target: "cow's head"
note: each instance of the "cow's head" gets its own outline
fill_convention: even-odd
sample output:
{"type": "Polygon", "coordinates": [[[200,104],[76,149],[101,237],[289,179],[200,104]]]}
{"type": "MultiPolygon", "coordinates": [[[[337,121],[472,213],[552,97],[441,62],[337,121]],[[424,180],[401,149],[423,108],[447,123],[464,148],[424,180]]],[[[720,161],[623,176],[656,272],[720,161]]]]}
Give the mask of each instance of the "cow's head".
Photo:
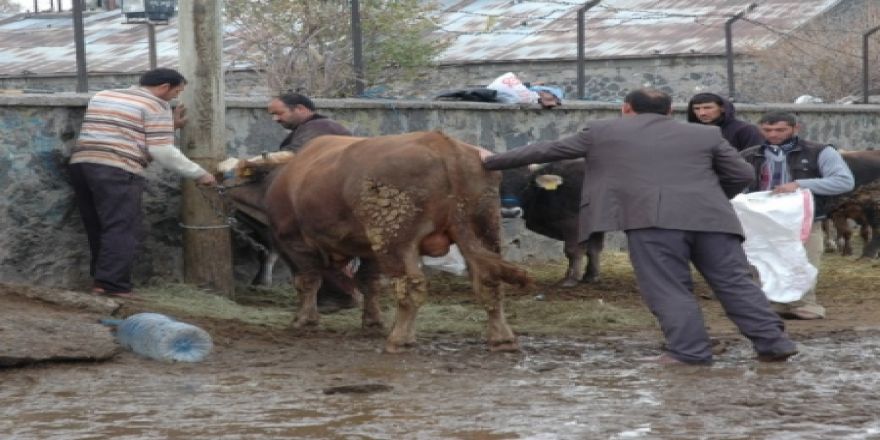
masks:
{"type": "Polygon", "coordinates": [[[294,157],[294,153],[289,151],[281,151],[279,152],[267,153],[247,159],[229,158],[219,163],[217,169],[215,176],[219,182],[225,182],[231,180],[237,183],[243,183],[251,181],[258,181],[274,169],[289,161],[294,157]]]}
{"type": "Polygon", "coordinates": [[[562,177],[552,174],[541,174],[545,166],[534,164],[527,167],[522,167],[503,171],[500,189],[501,205],[501,213],[503,218],[521,218],[524,214],[525,206],[533,196],[532,192],[536,190],[554,190],[563,183],[562,177]]]}

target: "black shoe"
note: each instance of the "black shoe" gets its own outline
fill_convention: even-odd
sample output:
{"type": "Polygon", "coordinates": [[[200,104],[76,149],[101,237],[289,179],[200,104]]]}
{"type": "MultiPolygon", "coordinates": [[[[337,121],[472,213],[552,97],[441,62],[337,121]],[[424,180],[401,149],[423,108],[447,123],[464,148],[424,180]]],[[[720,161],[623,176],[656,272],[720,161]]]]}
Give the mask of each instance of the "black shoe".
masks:
{"type": "Polygon", "coordinates": [[[798,354],[799,350],[795,349],[790,350],[781,352],[759,353],[757,356],[757,360],[761,362],[785,362],[788,358],[798,354]]]}

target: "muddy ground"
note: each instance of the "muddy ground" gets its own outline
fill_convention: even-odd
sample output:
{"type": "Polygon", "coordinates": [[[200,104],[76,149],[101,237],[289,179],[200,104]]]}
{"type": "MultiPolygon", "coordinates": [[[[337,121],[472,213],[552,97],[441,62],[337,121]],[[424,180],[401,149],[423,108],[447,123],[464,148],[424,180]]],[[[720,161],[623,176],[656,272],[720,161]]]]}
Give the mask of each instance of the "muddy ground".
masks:
{"type": "MultiPolygon", "coordinates": [[[[526,289],[508,289],[507,314],[520,339],[522,353],[488,353],[482,338],[485,314],[473,303],[464,280],[443,276],[432,278],[432,295],[419,317],[419,346],[410,353],[395,356],[380,353],[384,338],[360,334],[358,311],[350,310],[324,316],[318,331],[296,332],[284,328],[291,320],[295,300],[286,289],[259,291],[240,289],[234,302],[181,286],[149,286],[141,289],[141,299],[121,301],[117,317],[141,311],[158,311],[205,328],[214,337],[215,351],[201,364],[162,364],[125,351],[103,362],[45,362],[0,370],[0,439],[240,439],[265,438],[342,439],[628,439],[632,438],[783,439],[880,439],[880,361],[880,264],[829,255],[820,278],[819,298],[828,309],[828,318],[820,321],[787,321],[790,332],[802,346],[802,352],[786,364],[760,364],[723,315],[716,301],[702,300],[712,336],[720,342],[714,367],[665,367],[639,362],[638,358],[655,354],[663,340],[637,295],[624,254],[603,255],[604,277],[598,284],[568,289],[552,287],[563,271],[560,265],[533,266],[538,284],[526,289]]],[[[37,316],[48,321],[68,319],[74,311],[94,320],[108,313],[86,312],[10,294],[0,295],[0,310],[6,317],[37,316]]],[[[386,322],[392,319],[391,304],[386,302],[386,322]]],[[[65,338],[64,334],[47,334],[47,338],[65,338]]]]}

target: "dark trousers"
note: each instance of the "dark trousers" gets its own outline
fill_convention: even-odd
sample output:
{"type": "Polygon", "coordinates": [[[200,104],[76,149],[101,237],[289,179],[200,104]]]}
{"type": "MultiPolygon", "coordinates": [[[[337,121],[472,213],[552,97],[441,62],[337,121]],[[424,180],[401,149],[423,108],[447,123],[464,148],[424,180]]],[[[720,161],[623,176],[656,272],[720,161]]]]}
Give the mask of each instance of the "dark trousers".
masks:
{"type": "Polygon", "coordinates": [[[70,164],[70,175],[76,198],[76,202],[82,218],[88,238],[91,256],[90,265],[90,274],[94,280],[94,285],[110,292],[128,292],[132,290],[131,273],[137,249],[140,243],[142,223],[141,198],[145,185],[145,178],[115,167],[88,163],[70,164]]]}
{"type": "Polygon", "coordinates": [[[674,358],[691,363],[707,363],[712,361],[712,353],[700,306],[694,294],[690,266],[691,261],[706,280],[720,302],[726,314],[752,343],[759,355],[791,351],[796,347],[785,335],[783,321],[771,308],[766,296],[751,276],[747,259],[738,236],[732,234],[648,228],[627,231],[629,254],[643,298],[651,311],[658,319],[667,342],[667,350],[674,358]]]}

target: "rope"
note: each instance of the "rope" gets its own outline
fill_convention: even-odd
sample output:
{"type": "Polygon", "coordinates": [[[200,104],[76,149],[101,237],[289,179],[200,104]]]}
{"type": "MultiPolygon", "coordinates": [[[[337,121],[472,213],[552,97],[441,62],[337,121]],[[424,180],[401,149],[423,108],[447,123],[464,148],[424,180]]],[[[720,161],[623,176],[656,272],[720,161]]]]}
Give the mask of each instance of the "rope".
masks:
{"type": "Polygon", "coordinates": [[[236,209],[225,192],[229,189],[252,184],[252,182],[243,182],[245,183],[227,186],[220,185],[215,188],[220,200],[220,205],[232,205],[231,209],[224,209],[224,206],[217,206],[214,200],[205,193],[208,188],[199,187],[199,192],[218,217],[224,220],[225,225],[186,225],[179,222],[179,226],[186,229],[213,229],[230,228],[238,238],[246,243],[258,252],[268,255],[270,252],[267,247],[253,238],[248,230],[240,226],[235,216],[236,209]]]}

